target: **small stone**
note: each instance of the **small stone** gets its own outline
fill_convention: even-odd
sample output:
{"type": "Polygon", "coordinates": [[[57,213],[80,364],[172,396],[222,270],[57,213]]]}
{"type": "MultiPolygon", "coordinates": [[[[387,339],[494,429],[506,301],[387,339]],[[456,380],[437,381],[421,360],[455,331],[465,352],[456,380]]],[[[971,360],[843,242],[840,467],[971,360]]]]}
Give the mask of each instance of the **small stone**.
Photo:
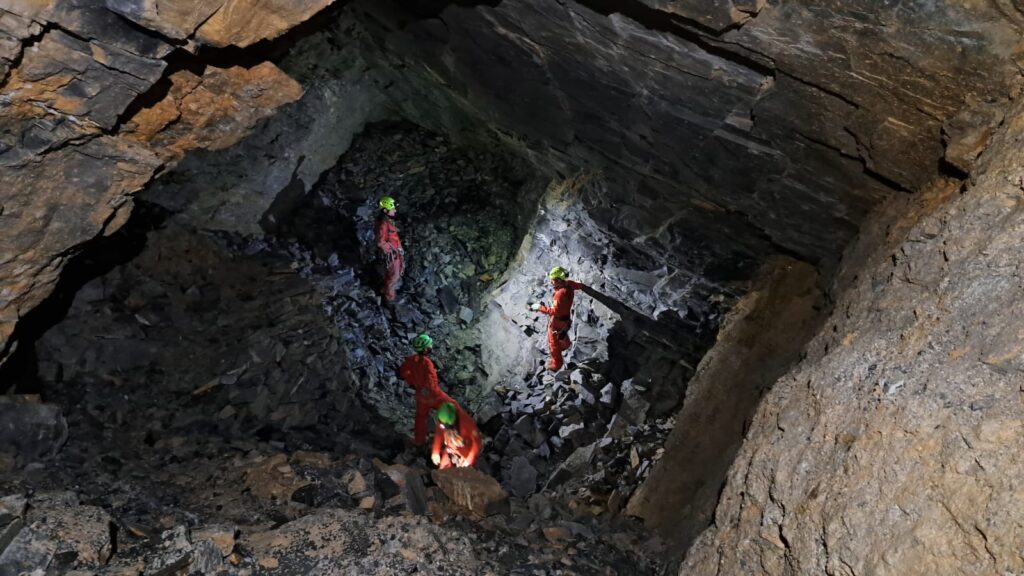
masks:
{"type": "Polygon", "coordinates": [[[577,423],[560,427],[558,435],[564,440],[570,440],[576,435],[584,429],[584,425],[581,423],[577,423]]]}
{"type": "Polygon", "coordinates": [[[368,485],[364,476],[359,471],[355,471],[350,480],[346,483],[346,487],[349,494],[353,496],[364,492],[368,489],[368,485]]]}
{"type": "Polygon", "coordinates": [[[446,314],[454,313],[459,307],[459,299],[453,289],[449,286],[444,286],[438,293],[439,298],[446,314]]]}
{"type": "Polygon", "coordinates": [[[186,529],[182,526],[178,526],[161,533],[158,547],[147,555],[147,560],[143,573],[147,575],[154,574],[173,574],[179,571],[187,571],[191,560],[191,553],[192,547],[187,537],[186,529]]]}
{"type": "Polygon", "coordinates": [[[632,380],[627,380],[622,383],[621,389],[622,397],[622,403],[619,412],[627,421],[635,425],[640,425],[645,422],[647,413],[651,404],[641,397],[642,388],[638,386],[633,385],[632,380]]]}
{"type": "Polygon", "coordinates": [[[536,453],[539,457],[546,459],[550,458],[551,452],[550,448],[546,442],[543,443],[537,448],[536,453]]]}
{"type": "Polygon", "coordinates": [[[548,497],[538,493],[530,497],[527,504],[532,515],[541,520],[547,520],[551,518],[554,513],[552,505],[548,497]]]}
{"type": "Polygon", "coordinates": [[[569,379],[571,383],[576,386],[582,387],[585,381],[586,377],[584,373],[581,369],[576,369],[571,372],[569,379]]]}
{"type": "Polygon", "coordinates": [[[578,390],[579,395],[583,402],[589,405],[595,405],[597,400],[592,392],[584,386],[580,386],[578,390]]]}
{"type": "Polygon", "coordinates": [[[227,525],[212,525],[191,530],[192,541],[208,540],[214,543],[219,551],[222,557],[226,557],[231,554],[235,546],[237,529],[235,526],[227,525]]]}
{"type": "Polygon", "coordinates": [[[513,426],[518,433],[532,446],[536,448],[545,443],[546,439],[544,432],[537,427],[534,418],[528,414],[519,418],[513,426]]]}
{"type": "Polygon", "coordinates": [[[606,505],[609,512],[614,515],[619,513],[622,509],[625,502],[625,499],[619,490],[614,490],[609,497],[606,505]]]}
{"type": "Polygon", "coordinates": [[[68,438],[68,427],[59,406],[52,404],[43,404],[38,402],[38,397],[28,396],[12,396],[0,396],[0,420],[3,424],[0,428],[0,448],[23,465],[35,461],[55,456],[68,438]]]}
{"type": "Polygon", "coordinates": [[[402,494],[408,511],[414,515],[424,515],[427,511],[427,492],[421,473],[410,470],[406,475],[405,479],[402,486],[402,494]]]}
{"type": "Polygon", "coordinates": [[[45,574],[52,561],[57,546],[56,542],[52,542],[47,536],[32,527],[28,527],[20,530],[0,554],[0,568],[3,574],[19,575],[24,574],[45,574]]]}
{"type": "Polygon", "coordinates": [[[208,540],[201,540],[194,543],[190,554],[191,560],[189,571],[192,574],[215,574],[220,573],[224,563],[224,556],[216,543],[208,540]]]}
{"type": "Polygon", "coordinates": [[[8,515],[12,517],[22,517],[27,507],[27,498],[22,495],[13,495],[0,498],[0,515],[8,515]]]}
{"type": "Polygon", "coordinates": [[[551,475],[548,480],[545,488],[548,489],[556,487],[571,478],[577,475],[589,465],[593,457],[596,445],[592,444],[587,446],[576,449],[551,475]]]}
{"type": "Polygon", "coordinates": [[[608,428],[605,434],[605,438],[609,438],[613,440],[620,440],[624,438],[628,435],[628,425],[624,419],[618,415],[613,416],[608,425],[608,428]]]}
{"type": "Polygon", "coordinates": [[[409,467],[402,464],[397,464],[389,465],[374,457],[372,462],[376,468],[384,474],[400,488],[405,486],[407,476],[411,474],[416,474],[409,467]]]}
{"type": "Polygon", "coordinates": [[[614,384],[609,382],[601,389],[601,393],[600,402],[608,406],[612,406],[615,402],[616,390],[614,384]]]}
{"type": "Polygon", "coordinates": [[[372,496],[367,496],[359,500],[358,507],[365,510],[371,510],[375,507],[376,503],[376,497],[371,495],[372,496]]]}
{"type": "Polygon", "coordinates": [[[522,456],[516,456],[512,461],[510,475],[510,485],[512,493],[518,497],[525,498],[532,494],[536,488],[537,478],[538,474],[536,469],[531,465],[528,459],[522,456]]]}
{"type": "Polygon", "coordinates": [[[585,539],[594,539],[594,532],[588,527],[577,522],[564,522],[563,526],[569,529],[573,537],[581,537],[585,539]]]}
{"type": "Polygon", "coordinates": [[[459,313],[459,317],[464,323],[468,324],[473,321],[474,315],[473,310],[467,307],[462,306],[459,313]]]}
{"type": "Polygon", "coordinates": [[[546,539],[553,544],[561,544],[572,539],[572,533],[568,528],[561,526],[552,526],[548,527],[544,527],[542,531],[546,539]]]}

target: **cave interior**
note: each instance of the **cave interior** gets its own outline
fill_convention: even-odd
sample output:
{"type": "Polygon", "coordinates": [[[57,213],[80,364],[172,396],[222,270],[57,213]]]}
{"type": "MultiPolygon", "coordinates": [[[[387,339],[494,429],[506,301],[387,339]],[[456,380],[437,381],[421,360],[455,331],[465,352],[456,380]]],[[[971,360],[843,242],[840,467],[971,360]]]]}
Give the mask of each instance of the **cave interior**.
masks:
{"type": "MultiPolygon", "coordinates": [[[[77,1],[0,4],[0,167],[0,573],[187,574],[319,573],[538,574],[707,574],[682,563],[715,518],[736,460],[775,381],[828,353],[808,345],[831,324],[844,292],[868,273],[864,229],[898,230],[919,198],[940,206],[975,184],[983,152],[1012,113],[1020,76],[1020,10],[997,2],[969,9],[949,1],[909,7],[862,2],[588,0],[207,2],[77,1]],[[476,478],[438,475],[425,448],[412,445],[414,391],[396,372],[417,333],[431,334],[441,387],[471,413],[484,438],[476,478]],[[578,281],[564,369],[548,371],[547,318],[529,306],[553,298],[547,271],[561,265],[578,281]],[[374,228],[382,196],[394,196],[406,261],[395,304],[384,303],[374,228]]],[[[765,529],[791,566],[802,566],[784,532],[765,529]]],[[[766,564],[748,573],[781,574],[766,564]]]]}

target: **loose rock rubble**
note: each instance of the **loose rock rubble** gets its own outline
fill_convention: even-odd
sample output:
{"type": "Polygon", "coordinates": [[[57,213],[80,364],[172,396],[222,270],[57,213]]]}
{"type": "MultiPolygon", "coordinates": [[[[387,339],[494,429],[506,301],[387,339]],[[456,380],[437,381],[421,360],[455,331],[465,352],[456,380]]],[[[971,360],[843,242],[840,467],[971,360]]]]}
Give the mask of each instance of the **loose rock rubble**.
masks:
{"type": "Polygon", "coordinates": [[[5,554],[17,554],[25,570],[100,570],[112,574],[368,572],[462,574],[559,574],[653,573],[646,534],[607,513],[609,491],[624,499],[643,472],[620,455],[632,449],[647,459],[663,434],[642,422],[647,412],[632,386],[609,383],[595,362],[552,375],[537,371],[515,389],[487,392],[479,351],[478,307],[509,261],[520,224],[506,202],[511,181],[500,159],[466,156],[439,137],[405,128],[385,127],[365,135],[338,169],[339,178],[287,218],[271,224],[276,234],[264,242],[195,230],[173,218],[158,223],[140,257],[85,285],[64,322],[45,336],[38,351],[44,389],[65,408],[70,439],[54,458],[0,476],[0,492],[31,505],[2,517],[5,554]],[[433,333],[443,386],[470,408],[497,406],[486,420],[476,411],[487,440],[479,470],[431,471],[424,454],[402,444],[411,429],[412,397],[393,371],[408,351],[408,339],[420,330],[433,333]],[[406,218],[402,231],[412,257],[395,313],[380,309],[365,234],[373,210],[351,210],[399,187],[406,218]],[[64,493],[89,526],[67,527],[56,518],[40,525],[31,510],[50,493],[64,493]],[[456,209],[464,202],[484,202],[471,213],[493,215],[495,225],[484,228],[456,209]],[[609,463],[607,476],[589,479],[583,471],[603,462],[609,463]],[[430,181],[462,183],[440,196],[430,181]],[[60,551],[77,545],[75,558],[60,551]],[[620,436],[602,444],[613,428],[620,436]],[[75,528],[74,540],[58,535],[75,528]]]}

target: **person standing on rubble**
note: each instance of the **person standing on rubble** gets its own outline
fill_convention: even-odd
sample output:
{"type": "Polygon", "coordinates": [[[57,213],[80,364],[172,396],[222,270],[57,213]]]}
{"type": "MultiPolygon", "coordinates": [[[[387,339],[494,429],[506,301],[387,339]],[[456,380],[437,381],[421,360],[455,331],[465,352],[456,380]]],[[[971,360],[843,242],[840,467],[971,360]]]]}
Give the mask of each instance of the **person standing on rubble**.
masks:
{"type": "Polygon", "coordinates": [[[390,305],[395,301],[397,288],[404,270],[404,252],[394,219],[396,214],[396,202],[392,196],[384,196],[379,201],[380,212],[375,225],[375,239],[377,247],[383,257],[385,266],[382,289],[382,294],[385,304],[390,305]]]}
{"type": "Polygon", "coordinates": [[[438,409],[436,425],[431,454],[431,461],[441,469],[456,467],[469,467],[473,466],[481,450],[482,442],[480,433],[472,417],[462,408],[453,402],[445,402],[438,409]]]}
{"type": "Polygon", "coordinates": [[[421,446],[426,443],[427,423],[427,418],[431,412],[445,403],[451,403],[455,402],[440,388],[435,365],[428,355],[432,351],[433,339],[425,333],[417,335],[412,341],[412,347],[416,353],[406,358],[399,370],[399,376],[415,390],[416,405],[414,429],[414,445],[421,446]]]}
{"type": "Polygon", "coordinates": [[[585,288],[583,284],[568,279],[568,273],[566,269],[560,266],[555,266],[550,272],[548,276],[554,288],[553,306],[549,307],[541,303],[534,303],[529,305],[530,309],[550,316],[547,333],[550,357],[547,367],[550,371],[556,372],[563,367],[563,354],[571,345],[568,333],[572,323],[571,314],[575,291],[585,288]]]}

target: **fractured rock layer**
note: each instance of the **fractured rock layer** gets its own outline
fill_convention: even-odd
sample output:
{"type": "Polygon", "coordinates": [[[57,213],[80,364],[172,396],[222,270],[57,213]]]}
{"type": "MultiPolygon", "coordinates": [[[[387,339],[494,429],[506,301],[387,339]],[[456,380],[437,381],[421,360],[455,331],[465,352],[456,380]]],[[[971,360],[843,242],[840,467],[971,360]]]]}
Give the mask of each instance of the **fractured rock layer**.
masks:
{"type": "Polygon", "coordinates": [[[817,274],[810,265],[779,257],[770,263],[750,291],[738,301],[722,324],[715,344],[703,358],[687,388],[682,408],[676,416],[676,424],[664,447],[665,453],[648,480],[628,503],[626,514],[643,518],[647,526],[655,529],[667,540],[674,554],[681,556],[689,545],[711,522],[726,475],[740,446],[760,399],[796,360],[821,323],[822,296],[816,286],[817,274]]]}
{"type": "Polygon", "coordinates": [[[925,194],[888,207],[865,232],[861,247],[848,253],[851,267],[841,276],[848,284],[824,330],[811,342],[809,358],[780,380],[762,403],[730,475],[711,529],[703,535],[689,555],[681,574],[984,574],[1021,572],[1024,562],[1018,550],[1022,538],[1021,479],[1024,475],[1020,410],[1024,353],[1020,299],[1024,219],[1020,147],[1024,139],[1024,110],[1017,106],[980,160],[973,182],[960,192],[956,183],[939,181],[925,194]]]}
{"type": "Polygon", "coordinates": [[[424,15],[382,2],[358,2],[380,22],[376,40],[388,59],[397,90],[407,93],[398,105],[417,122],[464,131],[474,118],[500,137],[517,141],[540,164],[571,172],[580,167],[602,167],[619,185],[604,200],[620,209],[607,217],[614,226],[642,212],[651,220],[650,234],[681,220],[690,222],[700,250],[714,253],[721,249],[707,237],[727,214],[736,239],[768,241],[754,255],[787,250],[813,262],[834,262],[869,209],[898,189],[916,189],[932,177],[943,154],[940,132],[944,122],[975,101],[1004,101],[1013,94],[1020,48],[1019,19],[991,5],[964,7],[949,1],[911,10],[870,1],[848,3],[674,2],[622,0],[587,0],[553,3],[507,0],[494,6],[450,7],[424,15]]]}
{"type": "MultiPolygon", "coordinates": [[[[218,8],[186,1],[161,3],[158,15],[156,3],[121,1],[103,3],[63,0],[52,2],[16,2],[0,8],[0,107],[4,120],[0,136],[0,292],[0,360],[14,348],[9,339],[18,320],[49,296],[66,262],[90,239],[114,232],[130,215],[131,197],[168,163],[178,160],[183,151],[199,146],[215,148],[232,145],[276,107],[299,98],[303,90],[268,62],[250,69],[209,67],[203,75],[178,70],[171,79],[172,89],[151,107],[138,106],[153,94],[160,97],[159,85],[168,67],[164,59],[180,47],[172,38],[190,38],[200,23],[199,43],[245,45],[281,34],[331,2],[284,3],[275,7],[232,1],[218,8]],[[160,21],[157,31],[168,34],[168,38],[146,32],[124,18],[143,24],[160,21]],[[135,130],[134,137],[125,137],[123,132],[135,130]]],[[[184,50],[196,51],[200,44],[189,42],[184,50]]]]}

